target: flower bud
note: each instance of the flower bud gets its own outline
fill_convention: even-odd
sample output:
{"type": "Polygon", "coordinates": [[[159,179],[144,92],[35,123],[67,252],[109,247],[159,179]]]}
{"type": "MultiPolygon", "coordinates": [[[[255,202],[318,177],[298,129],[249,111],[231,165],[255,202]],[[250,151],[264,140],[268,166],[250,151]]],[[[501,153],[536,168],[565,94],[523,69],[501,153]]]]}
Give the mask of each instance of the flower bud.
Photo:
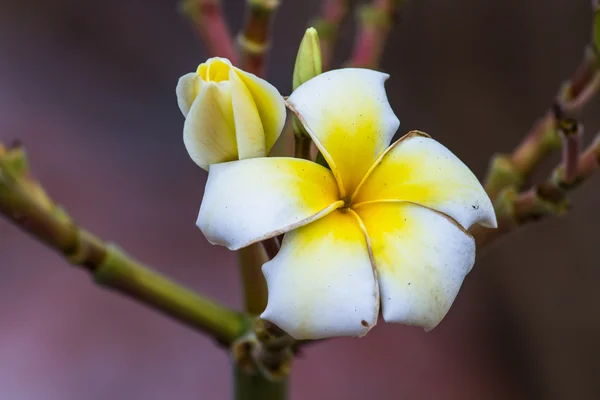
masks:
{"type": "Polygon", "coordinates": [[[295,64],[293,75],[293,91],[302,84],[312,78],[322,73],[322,63],[321,52],[318,34],[315,28],[312,27],[307,29],[301,42],[295,64]]]}
{"type": "Polygon", "coordinates": [[[176,90],[178,105],[186,120],[184,124],[184,144],[192,160],[203,169],[208,169],[208,165],[234,160],[266,156],[282,131],[286,114],[284,100],[276,88],[263,79],[234,67],[227,59],[214,57],[199,66],[196,72],[186,74],[179,79],[176,90]]]}

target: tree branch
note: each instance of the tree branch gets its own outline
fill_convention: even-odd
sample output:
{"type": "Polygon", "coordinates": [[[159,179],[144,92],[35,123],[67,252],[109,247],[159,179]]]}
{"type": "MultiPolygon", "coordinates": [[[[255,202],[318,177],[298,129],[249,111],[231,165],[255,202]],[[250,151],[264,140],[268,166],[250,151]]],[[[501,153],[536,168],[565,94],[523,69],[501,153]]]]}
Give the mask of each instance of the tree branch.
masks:
{"type": "Polygon", "coordinates": [[[348,14],[350,0],[323,0],[321,11],[321,16],[310,24],[316,28],[319,36],[322,58],[322,68],[323,72],[329,70],[331,66],[339,34],[339,28],[348,14]]]}
{"type": "Polygon", "coordinates": [[[561,137],[558,131],[558,122],[568,115],[577,115],[600,89],[600,68],[596,53],[590,47],[586,50],[584,58],[580,64],[571,80],[565,83],[560,90],[554,104],[535,125],[511,154],[498,154],[492,158],[485,182],[485,187],[492,201],[505,189],[510,187],[519,188],[525,183],[542,160],[561,147],[561,137]]]}
{"type": "Polygon", "coordinates": [[[247,323],[244,316],[175,283],[131,258],[115,246],[104,242],[99,238],[75,225],[71,218],[47,196],[40,184],[30,176],[24,150],[18,145],[8,150],[0,143],[0,212],[16,225],[39,239],[53,249],[65,256],[72,264],[80,266],[89,272],[97,283],[134,299],[212,337],[222,344],[229,345],[246,330],[247,323]]]}
{"type": "Polygon", "coordinates": [[[258,76],[264,76],[266,58],[270,45],[270,37],[271,23],[274,16],[275,12],[279,5],[279,0],[247,0],[246,22],[243,29],[238,36],[239,63],[239,67],[258,76]]]}
{"type": "Polygon", "coordinates": [[[550,215],[561,215],[569,209],[568,193],[579,187],[589,179],[600,167],[600,132],[591,145],[577,158],[576,171],[572,176],[568,176],[567,165],[571,161],[568,157],[558,166],[554,170],[547,180],[522,193],[518,193],[515,188],[508,187],[499,195],[495,204],[499,229],[489,229],[478,226],[472,227],[471,232],[475,238],[478,248],[483,247],[502,236],[527,223],[539,220],[550,215]]]}
{"type": "Polygon", "coordinates": [[[235,51],[231,34],[228,26],[223,16],[220,0],[181,0],[180,6],[182,11],[192,23],[198,35],[206,47],[209,58],[217,56],[226,58],[235,64],[237,61],[237,55],[235,51]]]}
{"type": "Polygon", "coordinates": [[[377,69],[384,51],[385,44],[392,27],[398,11],[406,2],[406,0],[375,0],[370,4],[362,6],[359,11],[359,26],[352,56],[349,65],[353,67],[377,69]]]}

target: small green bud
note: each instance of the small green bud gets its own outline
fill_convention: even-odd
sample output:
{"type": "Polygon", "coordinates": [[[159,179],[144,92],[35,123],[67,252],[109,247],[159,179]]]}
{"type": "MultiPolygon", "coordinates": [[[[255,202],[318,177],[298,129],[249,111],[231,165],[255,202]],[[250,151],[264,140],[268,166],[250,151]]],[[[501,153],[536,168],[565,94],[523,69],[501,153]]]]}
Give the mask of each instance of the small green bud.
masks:
{"type": "Polygon", "coordinates": [[[312,27],[307,29],[301,42],[295,64],[293,75],[293,90],[310,79],[322,73],[322,61],[320,45],[318,34],[316,29],[312,27]]]}

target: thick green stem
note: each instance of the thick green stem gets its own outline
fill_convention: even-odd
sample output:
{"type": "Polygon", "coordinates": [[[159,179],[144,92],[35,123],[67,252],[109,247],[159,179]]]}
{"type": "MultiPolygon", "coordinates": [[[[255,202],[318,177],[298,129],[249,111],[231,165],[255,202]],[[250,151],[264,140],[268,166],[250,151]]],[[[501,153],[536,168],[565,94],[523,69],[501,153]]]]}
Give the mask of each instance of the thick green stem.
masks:
{"type": "Polygon", "coordinates": [[[107,255],[105,261],[93,271],[94,280],[99,284],[115,290],[147,305],[181,322],[210,334],[219,342],[228,345],[244,331],[246,324],[243,318],[239,313],[228,309],[192,291],[177,284],[158,273],[147,268],[129,257],[119,249],[112,245],[106,246],[107,255]]]}
{"type": "Polygon", "coordinates": [[[258,372],[252,373],[247,373],[235,364],[233,366],[234,389],[233,400],[284,400],[288,398],[288,378],[282,380],[277,382],[273,382],[269,380],[264,376],[258,372]]]}
{"type": "Polygon", "coordinates": [[[29,175],[25,154],[22,148],[17,147],[7,150],[0,143],[0,212],[16,225],[34,236],[66,257],[71,263],[82,267],[90,273],[99,284],[109,287],[165,314],[187,325],[206,333],[221,343],[229,345],[247,329],[246,318],[242,315],[216,303],[173,282],[131,258],[113,246],[75,225],[69,216],[49,198],[39,183],[29,175]]]}

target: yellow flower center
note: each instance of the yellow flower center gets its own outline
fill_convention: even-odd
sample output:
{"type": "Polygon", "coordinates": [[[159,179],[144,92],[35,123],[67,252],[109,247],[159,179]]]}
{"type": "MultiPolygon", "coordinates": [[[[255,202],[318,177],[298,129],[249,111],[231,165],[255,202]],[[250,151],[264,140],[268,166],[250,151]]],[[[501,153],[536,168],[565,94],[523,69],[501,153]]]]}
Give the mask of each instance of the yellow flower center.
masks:
{"type": "Polygon", "coordinates": [[[210,82],[220,82],[229,80],[229,72],[232,67],[225,62],[219,59],[212,59],[205,63],[201,63],[197,70],[197,73],[203,81],[210,82]]]}

